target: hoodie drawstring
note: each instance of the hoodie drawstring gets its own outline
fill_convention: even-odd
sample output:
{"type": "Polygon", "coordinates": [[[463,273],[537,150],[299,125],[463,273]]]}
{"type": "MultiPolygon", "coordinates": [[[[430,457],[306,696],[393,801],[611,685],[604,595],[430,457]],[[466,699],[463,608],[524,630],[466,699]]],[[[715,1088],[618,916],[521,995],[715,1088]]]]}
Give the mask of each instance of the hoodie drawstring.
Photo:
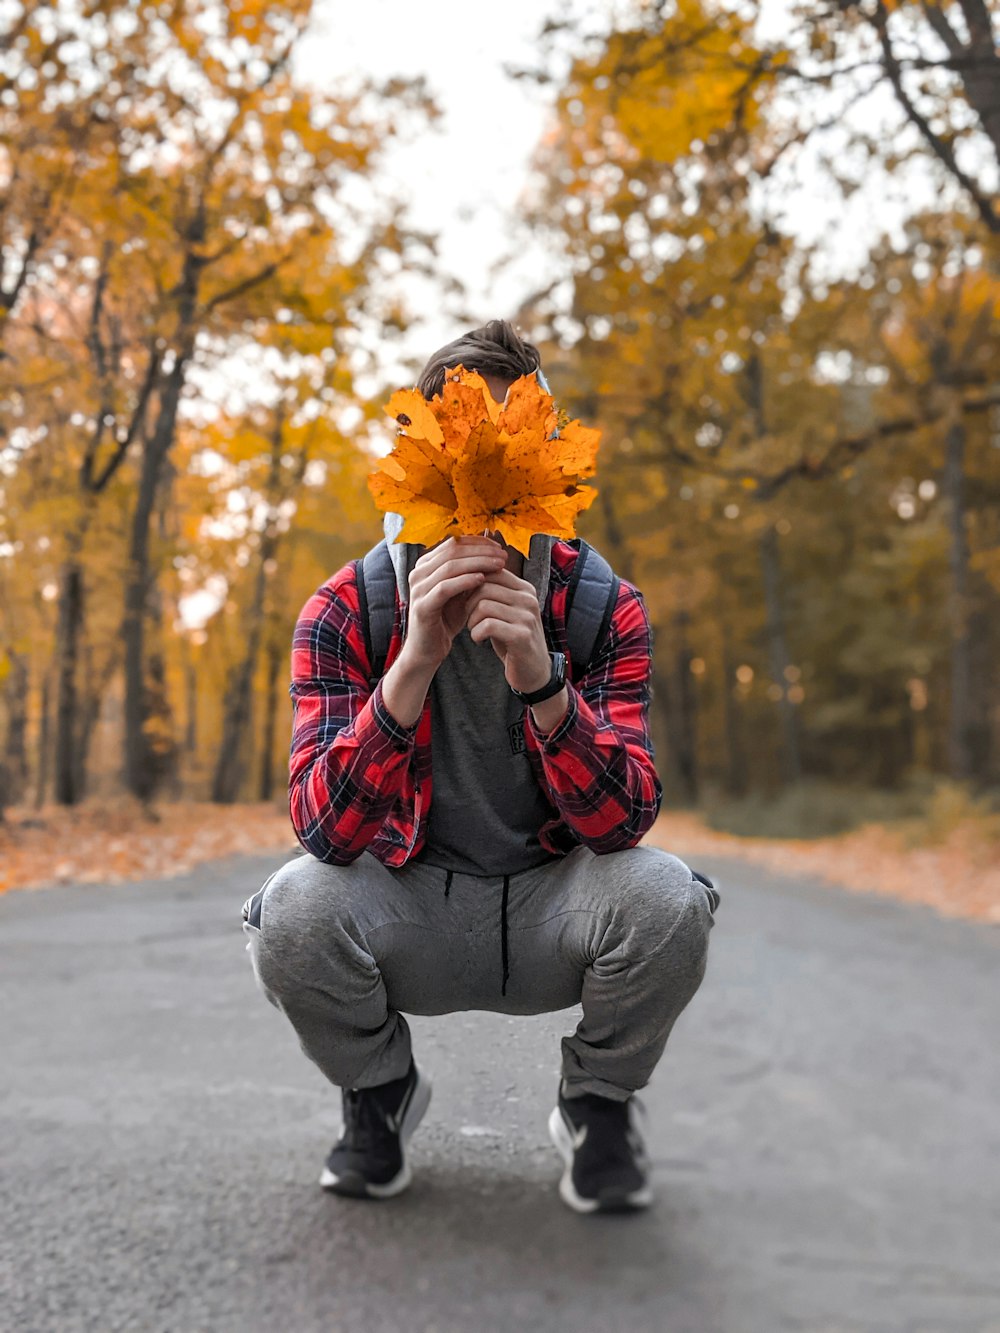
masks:
{"type": "Polygon", "coordinates": [[[445,898],[449,898],[453,877],[453,871],[450,870],[446,871],[444,894],[445,898]]]}
{"type": "Polygon", "coordinates": [[[503,887],[501,909],[501,945],[502,967],[502,987],[501,992],[502,996],[506,996],[506,988],[509,975],[508,924],[507,916],[508,912],[509,883],[510,879],[509,875],[505,875],[503,881],[503,887]]]}

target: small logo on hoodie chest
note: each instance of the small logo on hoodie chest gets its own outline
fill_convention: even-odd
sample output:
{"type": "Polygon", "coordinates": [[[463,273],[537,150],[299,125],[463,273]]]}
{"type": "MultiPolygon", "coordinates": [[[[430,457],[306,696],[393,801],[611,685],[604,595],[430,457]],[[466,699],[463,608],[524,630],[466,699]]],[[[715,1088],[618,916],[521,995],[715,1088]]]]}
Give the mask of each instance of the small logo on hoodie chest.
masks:
{"type": "Polygon", "coordinates": [[[526,749],[524,723],[523,719],[520,719],[508,727],[508,731],[511,753],[515,755],[524,753],[526,749]]]}

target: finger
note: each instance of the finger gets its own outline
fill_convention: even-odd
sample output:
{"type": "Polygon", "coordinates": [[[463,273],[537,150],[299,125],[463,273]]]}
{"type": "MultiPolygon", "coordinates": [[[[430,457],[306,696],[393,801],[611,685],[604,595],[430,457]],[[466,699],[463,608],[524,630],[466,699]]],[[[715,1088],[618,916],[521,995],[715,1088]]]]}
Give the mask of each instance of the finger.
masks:
{"type": "Polygon", "coordinates": [[[511,617],[502,613],[491,613],[480,608],[480,613],[467,616],[466,624],[472,635],[483,634],[488,637],[498,637],[507,647],[526,652],[537,642],[533,627],[518,617],[511,617]],[[484,626],[492,627],[483,631],[484,626]]]}
{"type": "Polygon", "coordinates": [[[491,617],[510,625],[517,623],[522,623],[522,616],[517,609],[488,598],[477,596],[474,601],[470,598],[468,621],[470,628],[485,618],[491,617]]]}
{"type": "Polygon", "coordinates": [[[541,624],[540,606],[533,590],[514,589],[496,584],[488,574],[475,599],[476,603],[488,600],[499,606],[505,607],[523,617],[530,623],[541,624]]]}
{"type": "Polygon", "coordinates": [[[424,596],[420,600],[420,611],[426,614],[439,614],[447,603],[453,598],[476,588],[482,583],[484,576],[481,572],[471,572],[444,579],[439,582],[424,596]]]}
{"type": "Polygon", "coordinates": [[[422,565],[423,557],[415,565],[411,578],[415,578],[420,582],[431,581],[442,573],[456,568],[464,571],[468,569],[479,569],[489,573],[497,572],[502,568],[504,555],[494,543],[484,544],[471,550],[452,542],[450,551],[434,552],[434,558],[422,565]]]}
{"type": "Polygon", "coordinates": [[[507,636],[510,628],[507,624],[495,618],[490,617],[482,620],[473,627],[470,627],[470,637],[477,645],[489,639],[493,640],[495,647],[501,645],[506,648],[508,644],[507,636]]]}
{"type": "Polygon", "coordinates": [[[480,537],[453,537],[447,539],[418,558],[414,569],[434,569],[451,560],[465,556],[486,555],[500,556],[501,560],[507,559],[505,553],[499,545],[489,539],[480,537]]]}
{"type": "Polygon", "coordinates": [[[516,575],[504,566],[500,567],[495,574],[491,574],[491,583],[513,590],[528,591],[537,602],[537,597],[532,584],[516,575]]]}
{"type": "Polygon", "coordinates": [[[446,562],[437,567],[419,572],[415,568],[410,578],[411,593],[415,595],[426,595],[428,591],[442,580],[461,574],[477,572],[487,576],[497,568],[494,559],[488,556],[476,556],[456,558],[446,562]]]}
{"type": "Polygon", "coordinates": [[[527,627],[492,616],[488,616],[469,628],[470,637],[476,644],[490,640],[500,656],[505,657],[511,653],[520,656],[528,652],[534,639],[527,627]]]}

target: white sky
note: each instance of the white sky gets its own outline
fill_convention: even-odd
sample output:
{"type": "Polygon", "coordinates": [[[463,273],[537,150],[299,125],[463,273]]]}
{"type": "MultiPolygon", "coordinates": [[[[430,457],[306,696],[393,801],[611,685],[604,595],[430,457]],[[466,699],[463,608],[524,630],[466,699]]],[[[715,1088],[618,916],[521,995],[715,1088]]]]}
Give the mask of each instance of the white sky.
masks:
{"type": "MultiPolygon", "coordinates": [[[[545,261],[540,252],[521,252],[498,278],[490,279],[489,268],[512,253],[512,213],[527,182],[528,161],[546,125],[546,93],[528,81],[510,79],[503,67],[537,64],[539,31],[553,6],[534,0],[505,0],[490,19],[490,6],[404,0],[318,0],[312,33],[302,45],[298,69],[319,88],[360,73],[379,80],[395,76],[424,77],[443,114],[433,128],[389,151],[386,174],[411,205],[410,222],[419,229],[438,233],[443,264],[468,290],[465,305],[474,322],[512,314],[521,298],[545,280],[545,261]]],[[[421,322],[407,346],[421,359],[466,328],[444,309],[436,316],[421,303],[421,322]]]]}
{"type": "MultiPolygon", "coordinates": [[[[423,5],[407,0],[317,0],[312,30],[300,49],[299,72],[318,87],[332,87],[344,79],[424,76],[443,114],[436,126],[391,148],[385,162],[386,177],[411,206],[410,223],[438,235],[441,265],[464,285],[468,298],[459,305],[428,283],[411,289],[417,321],[402,341],[400,354],[418,362],[471,325],[496,316],[511,316],[523,298],[552,281],[552,259],[515,219],[516,205],[528,186],[530,159],[548,123],[549,88],[509,77],[504,67],[539,65],[539,33],[547,17],[571,15],[601,28],[614,13],[629,8],[627,0],[505,0],[490,17],[490,7],[442,0],[423,5]]],[[[815,155],[837,153],[847,136],[843,129],[815,135],[805,153],[794,159],[792,177],[774,177],[785,225],[805,244],[820,247],[813,270],[827,279],[858,270],[877,231],[887,231],[899,244],[903,221],[916,205],[931,205],[936,181],[921,165],[888,177],[868,164],[860,169],[861,187],[847,198],[829,188],[815,155]]],[[[883,89],[858,112],[870,129],[873,116],[887,125],[899,122],[890,91],[883,89]]],[[[784,31],[789,0],[764,0],[762,29],[772,38],[784,31]]],[[[403,363],[386,359],[383,369],[390,378],[404,383],[403,363]]]]}

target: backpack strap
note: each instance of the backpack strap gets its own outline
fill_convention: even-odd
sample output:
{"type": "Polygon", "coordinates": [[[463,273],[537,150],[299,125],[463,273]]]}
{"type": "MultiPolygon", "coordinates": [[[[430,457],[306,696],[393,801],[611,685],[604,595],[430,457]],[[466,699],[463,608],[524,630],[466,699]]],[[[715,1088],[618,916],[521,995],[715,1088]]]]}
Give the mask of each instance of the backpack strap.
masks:
{"type": "Polygon", "coordinates": [[[360,614],[368,658],[371,665],[373,684],[383,675],[395,618],[396,578],[387,544],[383,538],[361,559],[354,561],[360,614]]]}
{"type": "Polygon", "coordinates": [[[588,669],[608,630],[619,594],[620,582],[603,556],[583,539],[574,539],[570,544],[578,548],[578,555],[571,574],[567,592],[566,617],[567,647],[575,678],[580,678],[588,669]]]}

